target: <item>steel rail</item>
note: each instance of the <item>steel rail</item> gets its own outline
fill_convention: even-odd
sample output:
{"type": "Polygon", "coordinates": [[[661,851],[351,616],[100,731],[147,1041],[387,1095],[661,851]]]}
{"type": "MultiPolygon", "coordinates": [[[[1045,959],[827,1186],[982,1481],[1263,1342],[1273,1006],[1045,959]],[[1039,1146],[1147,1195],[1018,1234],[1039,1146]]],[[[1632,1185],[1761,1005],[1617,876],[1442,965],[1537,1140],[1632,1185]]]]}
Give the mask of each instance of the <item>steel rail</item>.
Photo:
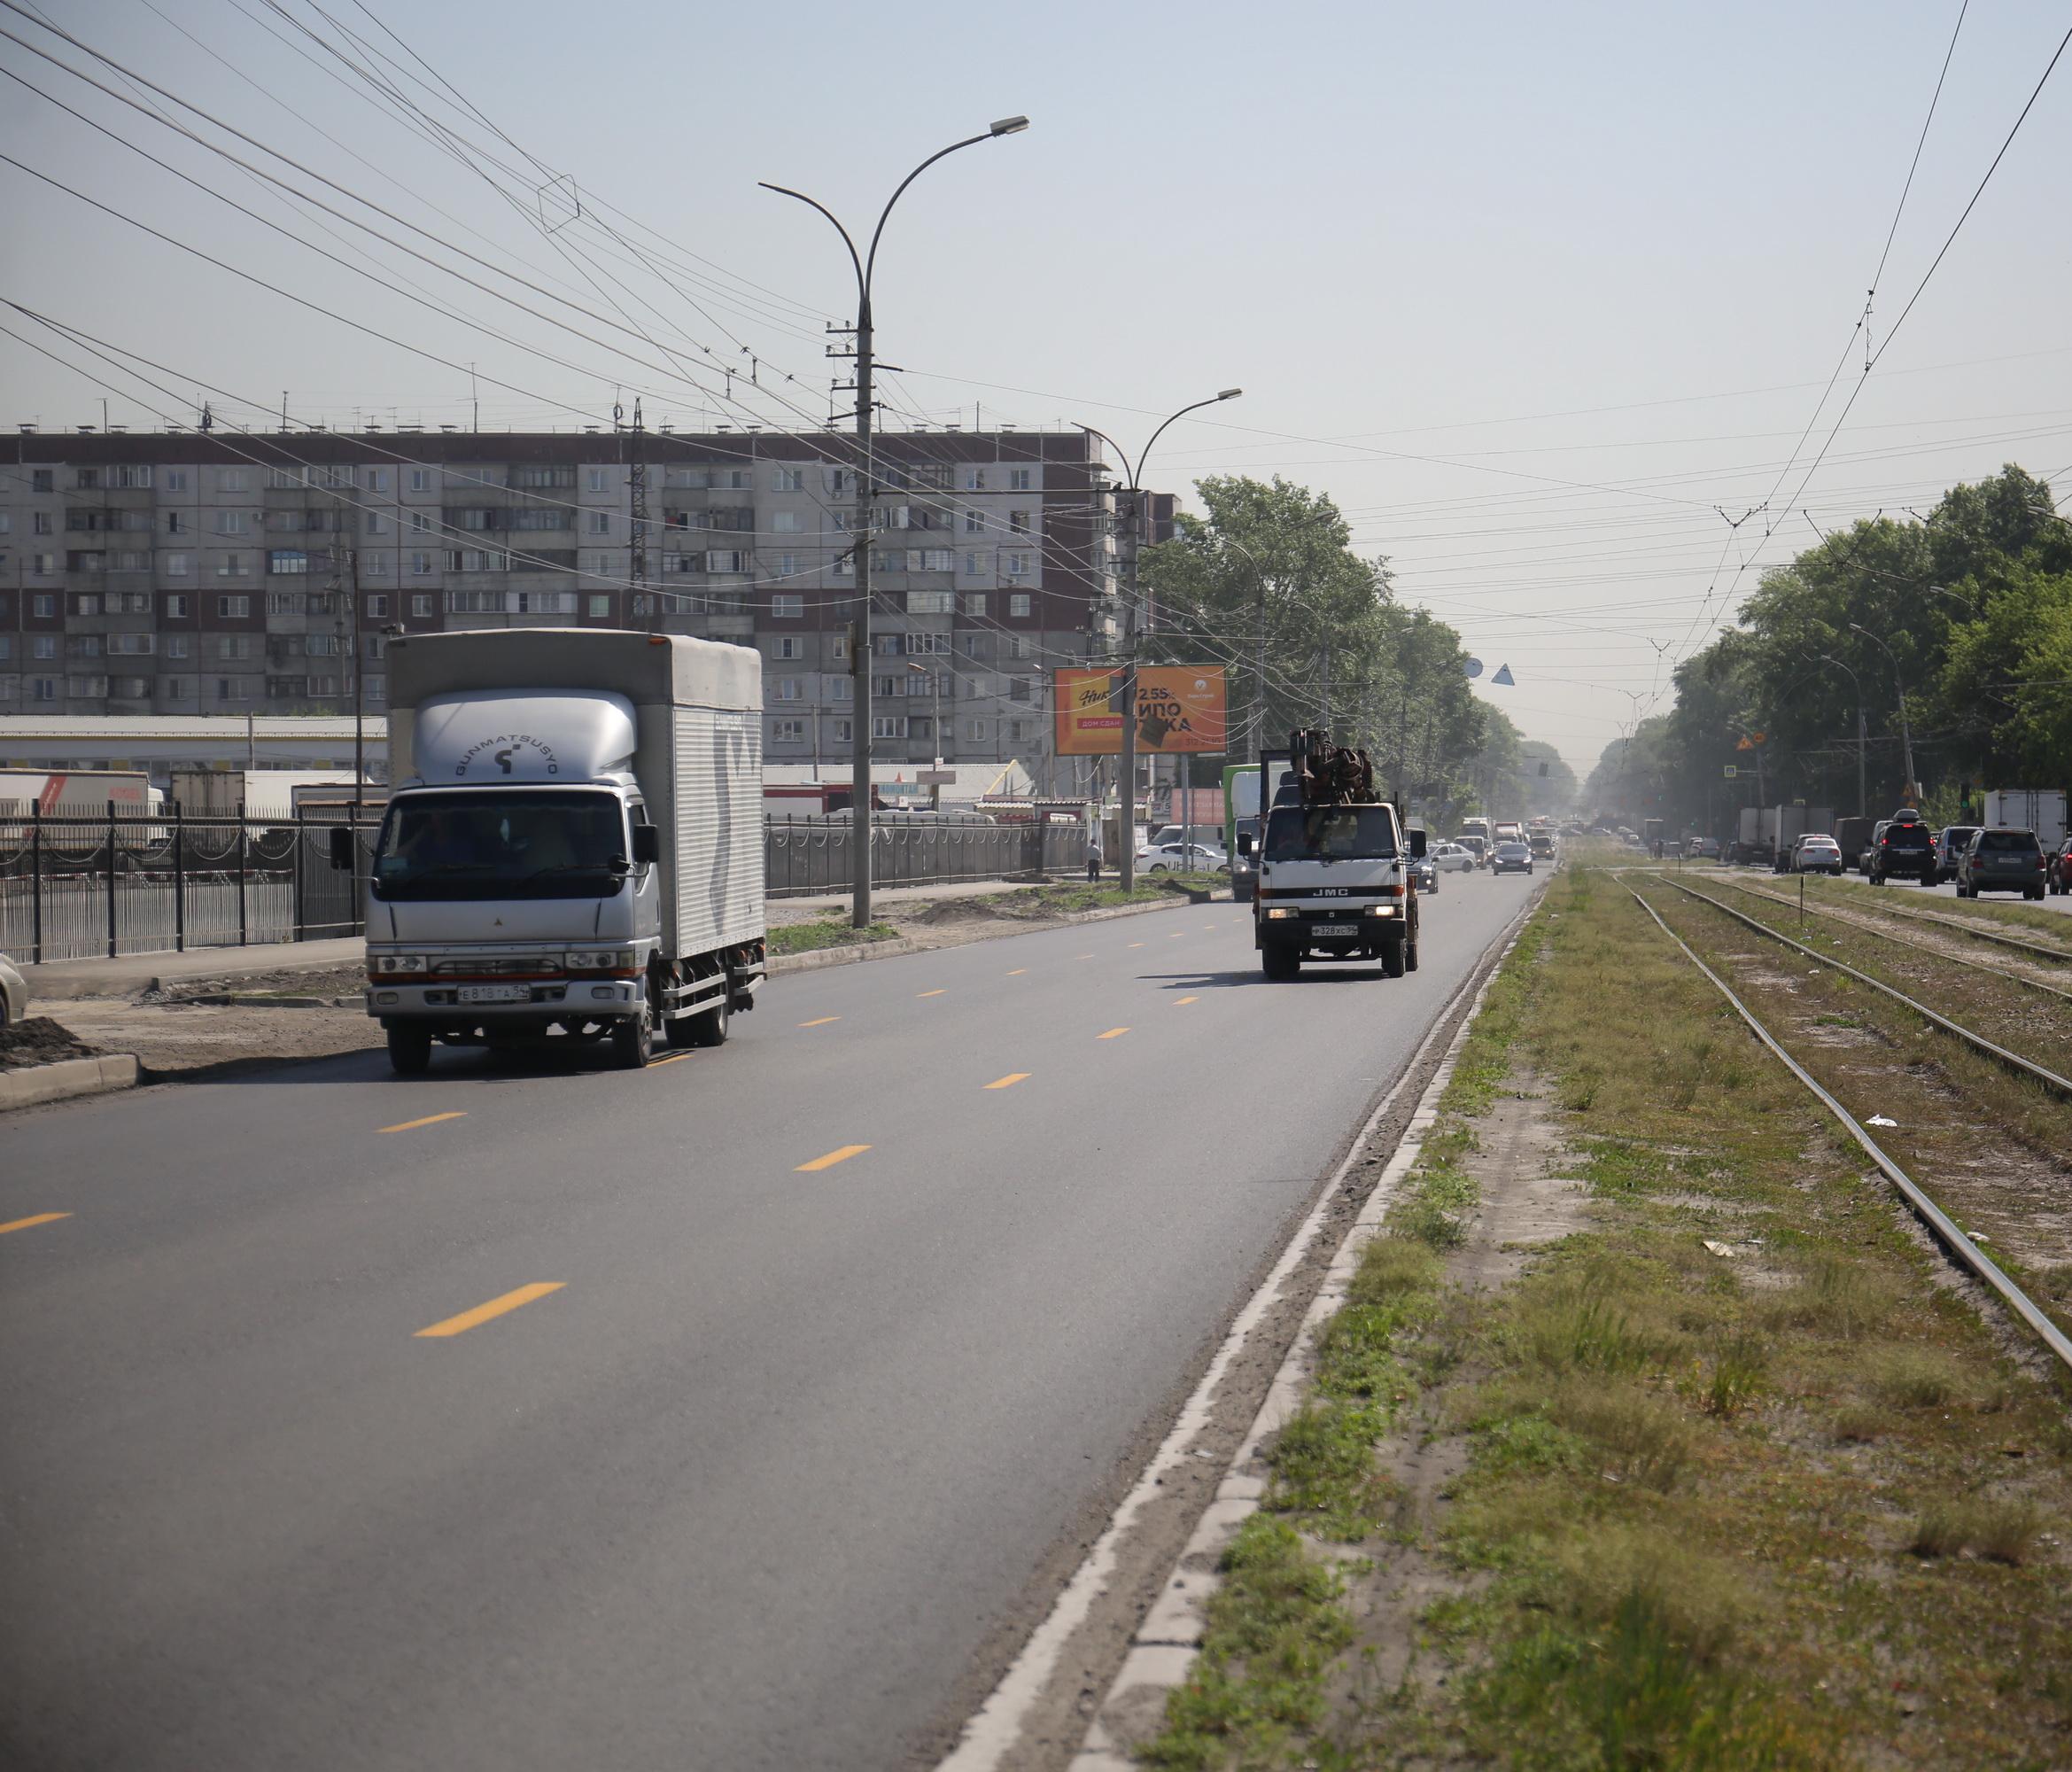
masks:
{"type": "Polygon", "coordinates": [[[1988,963],[1981,960],[1953,955],[1897,932],[1871,929],[1853,920],[1854,915],[1875,916],[1881,913],[1874,910],[1851,913],[1828,905],[1805,905],[1761,890],[1735,878],[1725,882],[1750,897],[1790,909],[1803,909],[1874,937],[1892,942],[1942,960],[1950,964],[1975,968],[2068,1001],[2072,1001],[2072,991],[1988,963]]]}
{"type": "Polygon", "coordinates": [[[2072,1371],[2072,1341],[1934,1201],[1876,1142],[1843,1105],[1787,1051],[1724,981],[1680,938],[1638,890],[1628,885],[1629,893],[1707,980],[1711,982],[1764,1045],[1799,1080],[1843,1127],[1882,1171],[1930,1233],[1956,1263],[1993,1290],[2068,1371],[2072,1371]]]}
{"type": "Polygon", "coordinates": [[[1664,882],[1823,966],[1827,966],[1890,998],[1956,1038],[2041,1083],[2061,1096],[2072,1100],[2072,1081],[1990,1040],[1855,968],[1797,941],[1704,893],[1670,879],[1664,882]]]}
{"type": "Polygon", "coordinates": [[[1921,912],[1893,905],[1882,910],[1882,914],[1908,918],[1952,929],[1977,939],[2016,949],[2064,963],[2072,963],[2072,950],[2047,945],[2000,933],[1965,920],[1938,913],[1921,912]]]}

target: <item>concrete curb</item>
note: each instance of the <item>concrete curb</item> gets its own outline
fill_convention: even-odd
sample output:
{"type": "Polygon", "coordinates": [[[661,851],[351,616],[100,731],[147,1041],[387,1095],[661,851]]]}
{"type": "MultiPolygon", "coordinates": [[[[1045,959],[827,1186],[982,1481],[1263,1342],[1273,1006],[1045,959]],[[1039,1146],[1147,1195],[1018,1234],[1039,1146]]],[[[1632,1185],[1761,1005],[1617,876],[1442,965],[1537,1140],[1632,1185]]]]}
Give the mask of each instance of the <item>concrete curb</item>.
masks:
{"type": "MultiPolygon", "coordinates": [[[[1482,980],[1381,1175],[1345,1236],[1242,1444],[1232,1457],[1214,1496],[1132,1639],[1122,1663],[1089,1726],[1083,1745],[1068,1764],[1068,1772],[1132,1772],[1138,1763],[1130,1745],[1106,1725],[1126,1693],[1132,1714],[1143,1714],[1147,1695],[1167,1691],[1183,1684],[1205,1640],[1207,1603],[1222,1584],[1222,1555],[1246,1519],[1258,1510],[1266,1488],[1264,1456],[1275,1436],[1308,1399],[1318,1330],[1344,1305],[1365,1246],[1379,1231],[1405,1176],[1416,1163],[1465,1044],[1538,899],[1525,911],[1482,980]]],[[[1360,1155],[1364,1139],[1347,1158],[1347,1168],[1360,1155]]]]}
{"type": "Polygon", "coordinates": [[[140,1063],[135,1055],[116,1054],[63,1061],[24,1069],[0,1071],[0,1112],[39,1104],[134,1087],[140,1082],[140,1063]]]}

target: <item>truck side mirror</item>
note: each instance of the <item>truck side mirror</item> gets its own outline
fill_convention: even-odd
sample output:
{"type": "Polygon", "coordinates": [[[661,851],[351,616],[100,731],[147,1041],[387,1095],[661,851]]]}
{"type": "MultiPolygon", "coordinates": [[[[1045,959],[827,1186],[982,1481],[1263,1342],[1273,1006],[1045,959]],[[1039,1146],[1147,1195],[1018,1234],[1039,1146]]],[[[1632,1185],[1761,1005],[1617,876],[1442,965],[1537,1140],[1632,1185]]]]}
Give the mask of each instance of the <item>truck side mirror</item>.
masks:
{"type": "Polygon", "coordinates": [[[1424,859],[1427,852],[1427,832],[1421,828],[1415,828],[1408,833],[1410,855],[1414,859],[1424,859]]]}
{"type": "Polygon", "coordinates": [[[350,871],[354,864],[354,832],[347,826],[332,826],[328,834],[330,866],[335,870],[350,871]]]}
{"type": "Polygon", "coordinates": [[[1240,832],[1237,837],[1237,846],[1239,856],[1249,857],[1254,852],[1254,837],[1250,832],[1240,832]]]}
{"type": "Polygon", "coordinates": [[[636,865],[647,866],[658,863],[660,857],[659,828],[651,824],[635,824],[632,830],[633,859],[636,865]]]}

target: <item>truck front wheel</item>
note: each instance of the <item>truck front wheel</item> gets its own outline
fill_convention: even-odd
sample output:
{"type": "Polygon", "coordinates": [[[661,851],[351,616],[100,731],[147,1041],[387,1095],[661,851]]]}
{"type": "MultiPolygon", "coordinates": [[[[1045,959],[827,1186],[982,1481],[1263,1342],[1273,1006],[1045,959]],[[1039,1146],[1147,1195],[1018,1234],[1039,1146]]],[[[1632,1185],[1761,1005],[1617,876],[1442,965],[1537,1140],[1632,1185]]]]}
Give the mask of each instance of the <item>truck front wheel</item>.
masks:
{"type": "Polygon", "coordinates": [[[635,1014],[615,1022],[611,1027],[610,1040],[614,1059],[619,1069],[644,1069],[652,1056],[654,1025],[653,1011],[643,1002],[635,1014]]]}
{"type": "Polygon", "coordinates": [[[1261,962],[1264,975],[1269,981],[1284,982],[1299,976],[1302,956],[1300,949],[1288,944],[1268,944],[1261,949],[1261,962]]]}
{"type": "Polygon", "coordinates": [[[392,1069],[396,1075],[412,1076],[424,1074],[429,1069],[433,1038],[428,1030],[402,1024],[391,1024],[386,1030],[386,1045],[392,1069]]]}
{"type": "Polygon", "coordinates": [[[1384,943],[1382,949],[1382,959],[1385,975],[1392,978],[1401,978],[1408,968],[1408,958],[1404,939],[1399,937],[1384,943]]]}

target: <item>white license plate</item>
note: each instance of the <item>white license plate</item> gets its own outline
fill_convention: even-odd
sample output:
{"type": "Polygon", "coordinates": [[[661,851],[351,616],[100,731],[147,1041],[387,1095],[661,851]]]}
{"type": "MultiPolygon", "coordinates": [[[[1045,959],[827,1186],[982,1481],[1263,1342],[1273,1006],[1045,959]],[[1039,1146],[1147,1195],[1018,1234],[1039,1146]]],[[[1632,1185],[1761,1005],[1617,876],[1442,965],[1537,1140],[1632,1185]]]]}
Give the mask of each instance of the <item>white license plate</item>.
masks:
{"type": "Polygon", "coordinates": [[[521,984],[463,985],[458,989],[458,1000],[463,1003],[511,1003],[530,1001],[530,988],[521,984]]]}
{"type": "Polygon", "coordinates": [[[1331,937],[1347,937],[1358,936],[1360,927],[1354,923],[1329,923],[1313,925],[1311,932],[1315,936],[1331,937]]]}

